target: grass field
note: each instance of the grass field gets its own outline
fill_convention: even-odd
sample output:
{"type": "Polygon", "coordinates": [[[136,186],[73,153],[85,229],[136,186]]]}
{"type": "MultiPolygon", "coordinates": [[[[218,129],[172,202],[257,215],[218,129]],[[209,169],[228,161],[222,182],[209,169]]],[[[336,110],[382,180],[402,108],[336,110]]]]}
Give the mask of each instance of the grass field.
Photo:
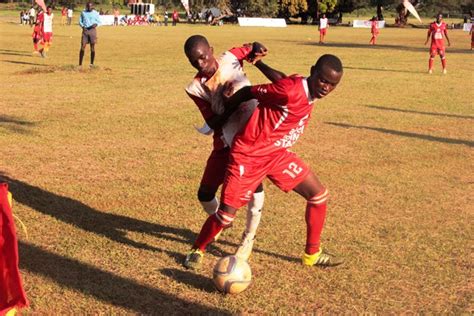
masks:
{"type": "MultiPolygon", "coordinates": [[[[79,26],[61,27],[57,18],[53,44],[47,59],[32,56],[31,28],[11,23],[8,17],[0,19],[0,123],[1,173],[8,181],[15,200],[14,211],[28,227],[28,237],[17,222],[22,278],[31,304],[27,314],[264,314],[361,313],[398,314],[402,313],[453,314],[474,313],[472,276],[474,111],[472,107],[474,60],[467,32],[450,31],[452,46],[447,50],[448,74],[442,76],[439,58],[435,60],[435,74],[427,75],[428,47],[424,45],[426,29],[382,29],[377,47],[368,47],[369,29],[329,28],[326,46],[317,46],[317,30],[310,26],[293,26],[283,29],[180,25],[176,27],[100,27],[95,69],[76,68],[81,33],[79,26]],[[345,266],[326,270],[301,266],[300,257],[305,243],[304,201],[293,193],[285,194],[266,181],[266,203],[251,263],[254,281],[248,290],[234,297],[217,294],[210,279],[214,262],[221,256],[234,251],[245,223],[245,210],[241,210],[233,229],[227,230],[205,258],[205,267],[198,273],[184,270],[180,264],[205,219],[195,195],[212,140],[195,132],[193,126],[203,123],[199,113],[183,89],[195,74],[181,50],[186,37],[196,33],[207,35],[217,53],[249,41],[260,41],[270,49],[265,62],[285,72],[306,74],[319,55],[330,52],[342,58],[346,72],[337,90],[316,105],[309,128],[294,149],[315,171],[332,193],[322,242],[330,249],[345,256],[345,266]]],[[[246,65],[248,75],[255,84],[266,80],[252,65],[246,65]]]]}

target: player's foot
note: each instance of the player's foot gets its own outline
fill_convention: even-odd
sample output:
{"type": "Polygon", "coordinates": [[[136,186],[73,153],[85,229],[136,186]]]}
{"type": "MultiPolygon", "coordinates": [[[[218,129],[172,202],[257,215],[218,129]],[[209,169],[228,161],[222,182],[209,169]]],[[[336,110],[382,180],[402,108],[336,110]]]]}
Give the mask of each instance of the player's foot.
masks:
{"type": "Polygon", "coordinates": [[[429,69],[428,73],[431,74],[433,73],[433,70],[431,69],[429,69]]]}
{"type": "Polygon", "coordinates": [[[447,69],[445,67],[443,70],[443,74],[447,74],[447,69]]]}
{"type": "Polygon", "coordinates": [[[192,249],[187,255],[183,264],[185,268],[195,270],[199,269],[202,264],[202,262],[204,254],[201,250],[197,249],[192,249]]]}
{"type": "Polygon", "coordinates": [[[312,255],[309,255],[305,253],[302,258],[302,263],[305,265],[311,266],[328,267],[338,266],[344,262],[342,259],[326,251],[321,248],[320,251],[312,255]]]}
{"type": "Polygon", "coordinates": [[[247,261],[249,258],[251,254],[253,247],[255,239],[255,236],[247,236],[244,231],[244,233],[242,237],[242,241],[235,254],[235,256],[242,259],[247,261]]]}

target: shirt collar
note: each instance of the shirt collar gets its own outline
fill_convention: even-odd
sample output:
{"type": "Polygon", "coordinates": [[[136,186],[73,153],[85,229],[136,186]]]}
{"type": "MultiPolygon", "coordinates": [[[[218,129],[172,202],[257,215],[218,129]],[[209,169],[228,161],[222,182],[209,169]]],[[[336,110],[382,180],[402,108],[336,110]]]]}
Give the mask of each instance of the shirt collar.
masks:
{"type": "Polygon", "coordinates": [[[302,82],[304,90],[308,100],[308,103],[311,104],[315,101],[314,100],[311,96],[311,94],[310,94],[308,85],[307,81],[307,77],[305,78],[303,78],[302,82]]]}

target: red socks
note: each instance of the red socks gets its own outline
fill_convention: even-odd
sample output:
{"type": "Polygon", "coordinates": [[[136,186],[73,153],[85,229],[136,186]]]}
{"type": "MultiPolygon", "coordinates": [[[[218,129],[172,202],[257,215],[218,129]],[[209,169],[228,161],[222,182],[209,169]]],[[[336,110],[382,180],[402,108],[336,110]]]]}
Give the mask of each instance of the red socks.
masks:
{"type": "Polygon", "coordinates": [[[310,255],[315,253],[320,250],[320,238],[324,224],[325,219],[326,215],[328,192],[329,191],[325,190],[323,192],[308,200],[307,202],[305,218],[307,226],[307,238],[305,252],[310,255]]]}
{"type": "Polygon", "coordinates": [[[209,216],[202,228],[193,246],[194,249],[199,249],[204,252],[207,246],[221,230],[230,225],[234,219],[235,215],[219,210],[217,212],[209,216]]]}
{"type": "Polygon", "coordinates": [[[434,59],[430,57],[429,62],[429,70],[433,69],[433,67],[434,59]]]}
{"type": "Polygon", "coordinates": [[[441,61],[443,69],[446,69],[446,58],[442,58],[441,61]]]}

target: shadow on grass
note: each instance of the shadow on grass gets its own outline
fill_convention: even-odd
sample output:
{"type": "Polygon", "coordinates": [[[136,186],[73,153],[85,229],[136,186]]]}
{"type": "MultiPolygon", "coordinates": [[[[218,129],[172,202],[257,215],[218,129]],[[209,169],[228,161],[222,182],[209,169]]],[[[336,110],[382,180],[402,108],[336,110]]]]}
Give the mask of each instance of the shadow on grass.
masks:
{"type": "MultiPolygon", "coordinates": [[[[356,49],[360,49],[385,50],[396,50],[418,52],[426,52],[427,60],[428,58],[430,46],[413,46],[397,45],[383,44],[371,45],[363,43],[345,43],[331,42],[321,45],[316,42],[300,41],[284,40],[280,41],[295,43],[299,45],[305,45],[327,47],[356,49]]],[[[451,53],[464,54],[473,54],[470,50],[466,49],[462,49],[456,48],[446,47],[447,54],[451,53]]],[[[370,36],[367,37],[370,39],[370,36]]]]}
{"type": "Polygon", "coordinates": [[[358,67],[344,66],[344,69],[359,70],[370,71],[389,72],[409,73],[424,73],[420,71],[401,70],[388,69],[376,68],[370,68],[358,67]]]}
{"type": "MultiPolygon", "coordinates": [[[[19,242],[20,258],[20,267],[33,273],[41,275],[65,287],[93,297],[105,303],[129,309],[139,314],[183,315],[187,314],[218,315],[230,315],[229,312],[214,307],[210,307],[184,300],[147,285],[140,284],[133,280],[117,276],[109,272],[101,270],[88,264],[82,263],[74,259],[66,258],[45,250],[37,246],[23,242],[19,242]]],[[[203,282],[192,275],[195,280],[203,282]]]]}
{"type": "MultiPolygon", "coordinates": [[[[0,181],[4,180],[9,183],[9,188],[13,195],[15,200],[39,212],[53,217],[66,223],[71,224],[86,231],[95,233],[117,242],[122,243],[140,249],[165,253],[177,263],[180,264],[184,261],[185,254],[179,253],[165,249],[159,248],[148,244],[135,241],[126,237],[126,232],[134,232],[145,233],[160,239],[183,243],[191,246],[196,236],[194,232],[188,229],[166,226],[137,219],[125,216],[105,213],[97,210],[79,201],[50,192],[34,186],[19,180],[13,179],[0,173],[0,181]]],[[[236,247],[236,244],[221,240],[208,246],[208,252],[217,256],[225,256],[230,254],[218,248],[216,244],[221,244],[230,245],[236,247]]],[[[256,249],[254,251],[285,260],[292,261],[296,260],[295,258],[256,249]]]]}
{"type": "Polygon", "coordinates": [[[323,122],[326,124],[344,128],[353,128],[369,130],[375,131],[388,134],[399,136],[414,138],[431,141],[445,143],[450,144],[465,145],[469,147],[474,147],[474,141],[453,139],[422,134],[394,130],[382,128],[364,126],[352,125],[344,123],[328,122],[323,122]]]}
{"type": "Polygon", "coordinates": [[[211,279],[194,273],[190,271],[185,271],[177,269],[161,269],[160,272],[164,275],[180,283],[186,284],[195,288],[199,290],[204,291],[210,293],[215,293],[216,290],[211,279]]]}
{"type": "Polygon", "coordinates": [[[30,53],[11,52],[5,52],[0,50],[0,55],[17,56],[23,56],[32,57],[32,54],[30,53]]]}
{"type": "Polygon", "coordinates": [[[27,121],[22,120],[12,116],[2,115],[0,113],[0,127],[17,133],[27,133],[29,132],[27,128],[35,125],[35,123],[27,121]]]}
{"type": "Polygon", "coordinates": [[[394,108],[388,107],[384,107],[373,105],[367,105],[364,107],[381,110],[388,111],[393,111],[407,113],[421,114],[422,115],[437,116],[448,117],[466,119],[474,119],[474,116],[444,113],[432,112],[427,112],[411,110],[394,108]]]}
{"type": "Polygon", "coordinates": [[[33,63],[29,62],[16,61],[8,60],[4,60],[3,62],[15,64],[27,65],[42,66],[48,66],[44,64],[33,63]]]}

